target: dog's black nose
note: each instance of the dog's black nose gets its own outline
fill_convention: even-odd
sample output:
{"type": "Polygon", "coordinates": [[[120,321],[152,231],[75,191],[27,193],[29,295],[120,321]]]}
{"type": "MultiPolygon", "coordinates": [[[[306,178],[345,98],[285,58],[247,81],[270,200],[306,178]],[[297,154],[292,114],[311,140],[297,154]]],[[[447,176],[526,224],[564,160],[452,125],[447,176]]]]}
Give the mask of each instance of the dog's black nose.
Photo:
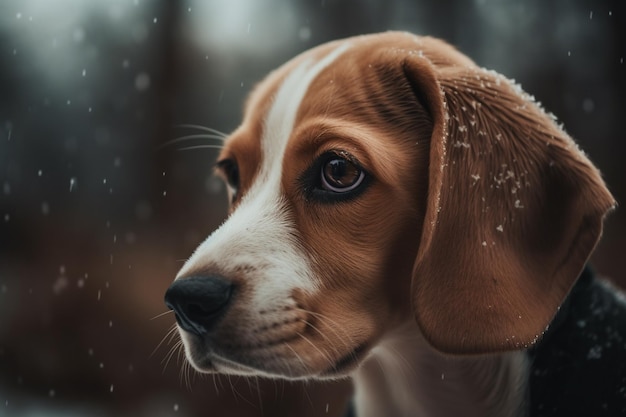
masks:
{"type": "Polygon", "coordinates": [[[233,293],[233,283],[220,276],[194,276],[186,278],[177,279],[167,290],[165,296],[165,303],[167,307],[174,311],[178,323],[184,330],[201,336],[207,333],[213,325],[215,325],[227,308],[233,293]]]}

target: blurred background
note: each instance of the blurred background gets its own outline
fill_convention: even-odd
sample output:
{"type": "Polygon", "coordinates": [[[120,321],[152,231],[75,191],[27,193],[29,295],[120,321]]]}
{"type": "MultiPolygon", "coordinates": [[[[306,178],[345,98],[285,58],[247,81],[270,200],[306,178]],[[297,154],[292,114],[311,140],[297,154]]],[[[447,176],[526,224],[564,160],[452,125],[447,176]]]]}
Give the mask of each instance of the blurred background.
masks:
{"type": "MultiPolygon", "coordinates": [[[[0,416],[311,416],[340,415],[351,389],[347,383],[301,384],[222,377],[201,377],[185,370],[174,339],[164,338],[175,321],[162,304],[163,294],[186,257],[226,216],[225,189],[212,175],[214,150],[179,151],[181,144],[158,148],[169,140],[200,132],[183,124],[195,124],[230,133],[239,123],[244,95],[269,71],[301,51],[331,39],[395,28],[444,38],[482,65],[515,79],[561,121],[603,173],[610,188],[622,206],[626,200],[626,139],[623,127],[626,105],[626,18],[623,0],[473,0],[427,1],[323,0],[301,1],[265,0],[106,0],[3,0],[0,4],[0,416]]],[[[603,239],[592,259],[597,271],[626,285],[626,210],[622,207],[608,218],[603,239]]]]}

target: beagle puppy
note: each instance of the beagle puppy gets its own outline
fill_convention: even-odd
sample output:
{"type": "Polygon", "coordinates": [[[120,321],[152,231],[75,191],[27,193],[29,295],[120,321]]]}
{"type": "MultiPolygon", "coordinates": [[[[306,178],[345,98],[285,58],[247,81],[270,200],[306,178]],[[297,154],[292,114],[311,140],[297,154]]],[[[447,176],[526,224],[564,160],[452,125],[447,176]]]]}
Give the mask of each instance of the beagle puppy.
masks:
{"type": "Polygon", "coordinates": [[[626,412],[626,305],[614,290],[595,280],[588,268],[575,285],[601,234],[603,218],[616,204],[595,167],[552,117],[507,77],[482,68],[441,40],[393,32],[334,41],[304,52],[272,73],[254,89],[246,105],[242,124],[226,139],[216,167],[228,186],[231,205],[229,218],[196,249],[167,291],[164,301],[175,313],[187,358],[197,371],[291,379],[332,379],[352,377],[355,385],[354,414],[359,417],[406,416],[471,416],[616,415],[626,412]]]}

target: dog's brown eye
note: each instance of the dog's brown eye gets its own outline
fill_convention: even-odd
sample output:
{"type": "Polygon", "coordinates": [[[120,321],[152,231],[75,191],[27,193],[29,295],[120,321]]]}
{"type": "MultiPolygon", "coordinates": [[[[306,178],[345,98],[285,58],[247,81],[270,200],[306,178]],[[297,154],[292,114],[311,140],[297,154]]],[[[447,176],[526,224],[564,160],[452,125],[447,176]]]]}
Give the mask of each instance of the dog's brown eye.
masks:
{"type": "Polygon", "coordinates": [[[317,158],[310,167],[303,172],[298,181],[306,201],[312,203],[331,204],[347,202],[359,197],[374,181],[373,176],[348,152],[341,150],[330,150],[317,158]]]}
{"type": "Polygon", "coordinates": [[[235,200],[238,192],[240,182],[238,165],[234,159],[225,159],[217,162],[217,167],[223,174],[226,180],[230,195],[231,195],[231,200],[235,200]]]}
{"type": "Polygon", "coordinates": [[[323,189],[338,193],[343,193],[351,191],[357,188],[362,182],[365,177],[364,172],[354,163],[342,157],[336,156],[328,159],[322,166],[321,171],[321,184],[323,189]]]}

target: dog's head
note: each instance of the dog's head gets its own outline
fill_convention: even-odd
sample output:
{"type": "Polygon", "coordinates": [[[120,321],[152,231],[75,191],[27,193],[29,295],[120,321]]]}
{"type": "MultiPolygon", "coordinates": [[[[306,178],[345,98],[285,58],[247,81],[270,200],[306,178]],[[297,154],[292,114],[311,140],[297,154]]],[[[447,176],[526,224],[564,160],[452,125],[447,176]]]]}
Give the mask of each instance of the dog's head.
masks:
{"type": "Polygon", "coordinates": [[[478,66],[442,41],[399,33],[387,33],[331,42],[306,52],[275,71],[256,87],[247,103],[243,123],[227,140],[216,166],[230,188],[231,210],[229,218],[191,256],[166,294],[166,301],[176,312],[188,359],[198,370],[295,378],[340,376],[349,372],[388,331],[414,317],[427,340],[438,350],[455,353],[480,353],[525,348],[541,335],[574,282],[601,234],[603,216],[615,203],[597,171],[564,131],[532,99],[506,78],[478,66]]]}

